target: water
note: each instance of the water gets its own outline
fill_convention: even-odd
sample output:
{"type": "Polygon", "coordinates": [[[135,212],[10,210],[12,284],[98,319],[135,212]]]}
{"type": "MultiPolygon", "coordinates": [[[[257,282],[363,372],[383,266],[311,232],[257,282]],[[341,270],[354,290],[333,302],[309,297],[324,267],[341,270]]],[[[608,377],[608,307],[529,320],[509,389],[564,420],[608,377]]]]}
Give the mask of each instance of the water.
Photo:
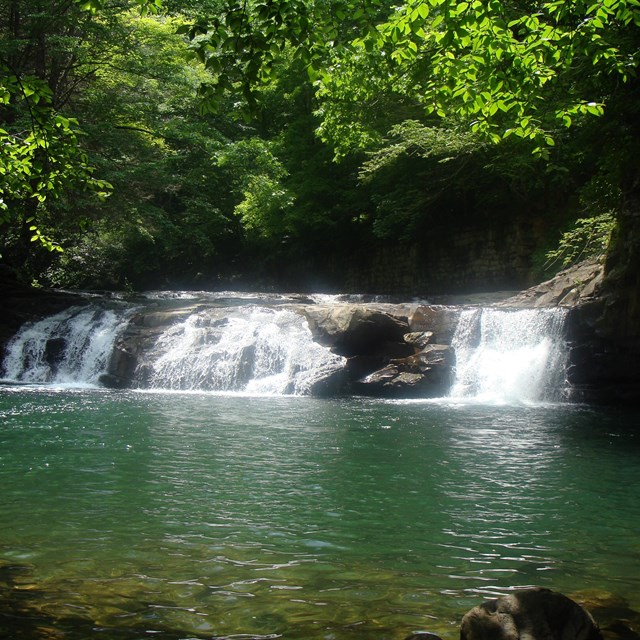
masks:
{"type": "Polygon", "coordinates": [[[99,306],[73,307],[39,321],[26,324],[7,346],[2,368],[9,379],[16,381],[31,383],[51,383],[83,385],[97,384],[100,374],[106,370],[116,338],[126,325],[135,308],[127,307],[116,309],[109,309],[99,306]]]}
{"type": "Polygon", "coordinates": [[[452,343],[455,350],[457,363],[455,380],[451,392],[451,396],[462,398],[472,397],[481,402],[490,403],[536,402],[542,400],[561,400],[564,387],[566,354],[563,336],[563,327],[567,310],[562,308],[512,310],[485,308],[463,310],[452,343]]]}
{"type": "Polygon", "coordinates": [[[342,368],[346,360],[314,342],[304,317],[290,310],[259,307],[242,308],[228,307],[222,311],[218,309],[199,311],[188,316],[185,320],[170,327],[161,334],[149,356],[152,363],[150,372],[146,372],[147,386],[161,389],[245,391],[253,393],[306,395],[320,373],[342,368]]]}
{"type": "Polygon", "coordinates": [[[520,586],[543,585],[578,596],[595,589],[625,598],[630,608],[640,611],[640,445],[639,414],[566,405],[496,406],[452,402],[390,402],[360,399],[323,400],[306,397],[255,397],[194,393],[134,392],[6,387],[0,391],[0,479],[3,507],[0,511],[0,636],[11,638],[101,639],[182,638],[402,639],[414,630],[431,630],[453,640],[462,614],[486,597],[520,586]]]}
{"type": "MultiPolygon", "coordinates": [[[[150,335],[129,350],[137,352],[138,364],[133,381],[135,387],[171,390],[242,391],[252,394],[310,395],[317,385],[330,379],[344,368],[347,361],[314,341],[300,304],[293,304],[294,296],[223,293],[207,295],[200,291],[197,298],[186,299],[178,293],[168,303],[173,312],[179,310],[153,339],[150,335]]],[[[457,398],[470,398],[483,402],[527,403],[561,399],[565,387],[563,326],[566,311],[561,309],[533,309],[515,310],[471,308],[462,311],[452,342],[456,357],[455,379],[450,395],[457,398]]],[[[138,308],[120,303],[120,307],[108,309],[102,305],[71,309],[36,323],[25,325],[9,345],[3,364],[3,375],[9,380],[22,382],[96,384],[107,368],[113,347],[138,308]]],[[[161,300],[161,293],[148,294],[153,301],[161,300]]]]}
{"type": "MultiPolygon", "coordinates": [[[[228,292],[219,297],[207,298],[204,305],[188,306],[183,317],[161,330],[157,338],[144,346],[134,378],[134,386],[153,389],[239,391],[250,393],[308,395],[317,383],[342,369],[347,361],[314,341],[305,318],[298,309],[282,308],[292,300],[281,296],[256,302],[255,295],[245,294],[240,300],[228,292]]],[[[74,307],[37,322],[25,324],[7,346],[1,369],[6,380],[20,383],[98,385],[101,375],[107,371],[112,351],[117,340],[125,331],[134,314],[143,307],[121,303],[110,308],[104,303],[85,307],[74,307]]]]}

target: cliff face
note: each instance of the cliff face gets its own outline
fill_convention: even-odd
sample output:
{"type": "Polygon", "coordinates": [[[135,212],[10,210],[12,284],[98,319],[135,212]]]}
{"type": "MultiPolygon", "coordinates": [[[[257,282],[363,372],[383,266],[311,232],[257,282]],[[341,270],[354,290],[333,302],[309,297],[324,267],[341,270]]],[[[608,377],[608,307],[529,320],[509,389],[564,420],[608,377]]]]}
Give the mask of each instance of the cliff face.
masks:
{"type": "Polygon", "coordinates": [[[637,404],[640,400],[640,213],[628,213],[622,218],[617,238],[605,264],[586,262],[560,273],[553,279],[523,292],[505,303],[510,306],[534,307],[547,306],[565,306],[571,308],[567,322],[567,341],[570,348],[568,378],[573,390],[572,399],[576,401],[613,404],[637,404]]]}
{"type": "Polygon", "coordinates": [[[621,219],[618,237],[605,265],[604,276],[595,296],[574,308],[571,314],[567,337],[572,345],[571,360],[573,375],[570,379],[576,390],[576,399],[592,402],[620,403],[637,404],[640,400],[640,206],[632,213],[628,213],[621,219]]]}
{"type": "Polygon", "coordinates": [[[543,242],[545,227],[542,221],[528,218],[516,218],[499,225],[478,224],[471,226],[456,226],[453,222],[445,228],[435,228],[428,234],[404,245],[394,242],[386,246],[379,246],[367,253],[357,253],[339,274],[341,288],[357,293],[365,291],[409,296],[418,293],[433,295],[504,290],[516,291],[532,284],[532,255],[543,242]]]}

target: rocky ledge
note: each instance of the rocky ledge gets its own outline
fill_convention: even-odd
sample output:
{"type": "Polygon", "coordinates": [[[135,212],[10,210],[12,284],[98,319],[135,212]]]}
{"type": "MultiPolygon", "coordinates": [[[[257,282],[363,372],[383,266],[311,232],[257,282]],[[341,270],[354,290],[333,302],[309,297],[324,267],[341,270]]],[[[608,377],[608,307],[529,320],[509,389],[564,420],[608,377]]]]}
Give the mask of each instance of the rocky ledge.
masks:
{"type": "MultiPolygon", "coordinates": [[[[314,395],[358,394],[392,398],[439,397],[447,394],[451,386],[455,364],[455,354],[451,343],[461,313],[470,307],[471,299],[464,305],[395,304],[334,302],[325,304],[294,296],[284,302],[297,313],[305,317],[314,340],[345,359],[344,367],[334,368],[309,388],[314,395]]],[[[492,305],[504,308],[567,307],[566,339],[569,350],[568,379],[573,400],[594,403],[636,403],[640,397],[640,308],[633,286],[625,288],[612,282],[599,262],[589,262],[565,271],[549,281],[506,299],[502,295],[492,305]]],[[[131,318],[128,328],[117,341],[109,369],[102,379],[104,386],[124,388],[140,384],[145,354],[165,330],[195,311],[192,303],[185,302],[163,310],[148,305],[131,318]]],[[[0,324],[0,341],[5,342],[22,323],[91,300],[71,294],[28,289],[3,276],[0,282],[7,308],[0,324]]]]}

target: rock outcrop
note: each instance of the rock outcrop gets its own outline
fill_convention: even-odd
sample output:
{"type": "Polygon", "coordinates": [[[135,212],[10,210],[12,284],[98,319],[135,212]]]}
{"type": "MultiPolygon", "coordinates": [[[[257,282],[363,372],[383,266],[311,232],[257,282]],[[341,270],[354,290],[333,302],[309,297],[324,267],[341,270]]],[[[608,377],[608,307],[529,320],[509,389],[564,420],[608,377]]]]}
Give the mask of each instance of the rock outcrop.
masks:
{"type": "Polygon", "coordinates": [[[409,398],[418,397],[428,398],[445,396],[448,392],[452,382],[455,357],[450,344],[460,312],[448,307],[421,305],[361,305],[345,304],[328,306],[322,305],[305,307],[304,312],[315,340],[331,348],[334,353],[347,357],[346,381],[351,391],[360,394],[381,397],[409,398]]]}
{"type": "Polygon", "coordinates": [[[573,307],[590,302],[599,294],[602,289],[605,271],[604,266],[598,260],[588,260],[558,273],[555,277],[505,300],[499,306],[534,308],[538,307],[559,306],[573,307]]]}

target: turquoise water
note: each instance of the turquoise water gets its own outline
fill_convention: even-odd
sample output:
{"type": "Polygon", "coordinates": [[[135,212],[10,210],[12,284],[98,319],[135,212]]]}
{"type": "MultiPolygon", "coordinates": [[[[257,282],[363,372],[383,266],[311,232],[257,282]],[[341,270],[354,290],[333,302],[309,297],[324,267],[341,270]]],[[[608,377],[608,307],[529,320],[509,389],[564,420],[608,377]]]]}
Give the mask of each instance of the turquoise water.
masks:
{"type": "Polygon", "coordinates": [[[640,611],[640,414],[565,405],[499,407],[429,402],[389,402],[360,399],[326,400],[307,398],[12,388],[0,389],[0,636],[12,638],[165,638],[402,639],[414,630],[431,630],[449,640],[457,637],[460,617],[479,601],[518,586],[543,585],[577,596],[597,590],[626,599],[627,606],[640,611]]]}

